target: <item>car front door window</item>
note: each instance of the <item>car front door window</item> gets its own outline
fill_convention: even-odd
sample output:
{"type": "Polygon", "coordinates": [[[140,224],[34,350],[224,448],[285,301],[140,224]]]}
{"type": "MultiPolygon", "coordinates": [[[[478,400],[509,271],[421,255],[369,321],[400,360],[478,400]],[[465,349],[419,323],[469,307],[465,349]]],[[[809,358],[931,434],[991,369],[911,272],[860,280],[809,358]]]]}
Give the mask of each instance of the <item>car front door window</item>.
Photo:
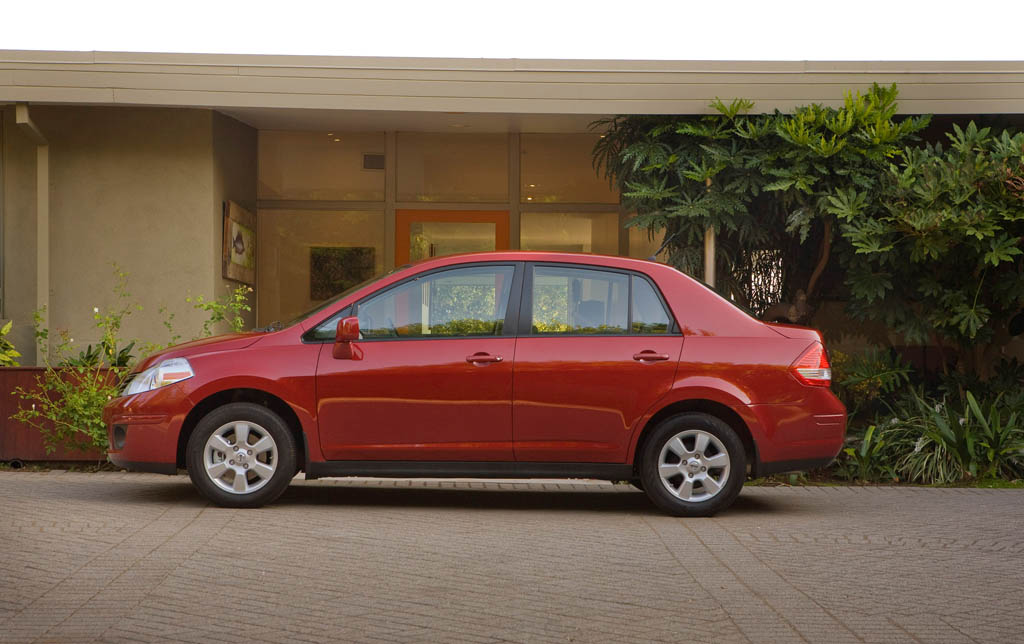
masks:
{"type": "Polygon", "coordinates": [[[510,266],[474,267],[446,271],[407,282],[368,300],[357,307],[361,332],[364,338],[426,338],[495,336],[502,335],[514,269],[510,266]]]}

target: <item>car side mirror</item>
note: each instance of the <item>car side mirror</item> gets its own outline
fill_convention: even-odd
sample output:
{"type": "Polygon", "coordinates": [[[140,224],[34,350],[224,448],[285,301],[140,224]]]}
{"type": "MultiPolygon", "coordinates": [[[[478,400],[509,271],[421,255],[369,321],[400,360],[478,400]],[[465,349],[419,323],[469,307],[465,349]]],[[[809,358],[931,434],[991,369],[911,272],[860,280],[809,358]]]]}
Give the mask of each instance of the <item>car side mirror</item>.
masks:
{"type": "Polygon", "coordinates": [[[358,348],[353,346],[352,343],[358,340],[360,335],[358,318],[354,316],[341,319],[337,324],[335,342],[333,348],[333,357],[337,359],[361,359],[362,353],[358,348]]]}

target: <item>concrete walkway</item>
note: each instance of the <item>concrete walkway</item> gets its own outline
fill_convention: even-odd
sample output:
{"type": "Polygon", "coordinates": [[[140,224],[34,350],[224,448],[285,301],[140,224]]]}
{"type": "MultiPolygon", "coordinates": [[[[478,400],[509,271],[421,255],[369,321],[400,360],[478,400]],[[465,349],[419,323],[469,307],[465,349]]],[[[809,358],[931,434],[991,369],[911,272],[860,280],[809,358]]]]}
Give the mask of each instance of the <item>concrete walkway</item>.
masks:
{"type": "Polygon", "coordinates": [[[1024,490],[895,488],[746,488],[732,509],[715,518],[683,520],[660,515],[642,494],[627,486],[570,482],[296,481],[277,504],[261,510],[224,510],[205,504],[183,477],[114,473],[0,472],[0,642],[180,641],[187,642],[829,642],[1024,642],[1024,490]]]}

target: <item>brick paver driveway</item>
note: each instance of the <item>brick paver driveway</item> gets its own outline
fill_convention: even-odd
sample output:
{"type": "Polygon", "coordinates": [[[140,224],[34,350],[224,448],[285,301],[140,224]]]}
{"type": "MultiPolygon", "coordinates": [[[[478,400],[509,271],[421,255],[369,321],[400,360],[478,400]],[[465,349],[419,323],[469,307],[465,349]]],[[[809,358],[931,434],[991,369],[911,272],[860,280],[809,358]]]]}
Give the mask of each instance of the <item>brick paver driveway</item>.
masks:
{"type": "Polygon", "coordinates": [[[1012,490],[944,490],[901,488],[746,488],[732,510],[712,519],[676,519],[660,515],[638,491],[608,484],[296,481],[276,505],[258,511],[226,510],[206,505],[182,477],[111,473],[92,474],[0,472],[0,641],[167,641],[282,642],[349,641],[718,642],[849,641],[1024,642],[1024,492],[1012,490]]]}

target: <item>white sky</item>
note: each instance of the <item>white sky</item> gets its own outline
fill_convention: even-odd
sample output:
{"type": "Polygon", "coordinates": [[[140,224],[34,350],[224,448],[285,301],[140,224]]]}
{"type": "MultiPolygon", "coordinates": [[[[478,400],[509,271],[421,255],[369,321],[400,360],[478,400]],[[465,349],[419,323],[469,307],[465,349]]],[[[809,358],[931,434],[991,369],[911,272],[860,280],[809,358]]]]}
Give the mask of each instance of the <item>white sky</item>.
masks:
{"type": "Polygon", "coordinates": [[[728,60],[1024,60],[1024,0],[816,0],[676,0],[672,2],[660,0],[519,0],[504,3],[454,0],[271,1],[175,0],[118,2],[110,0],[25,0],[9,2],[0,12],[0,49],[33,49],[492,58],[572,58],[728,60]]]}

